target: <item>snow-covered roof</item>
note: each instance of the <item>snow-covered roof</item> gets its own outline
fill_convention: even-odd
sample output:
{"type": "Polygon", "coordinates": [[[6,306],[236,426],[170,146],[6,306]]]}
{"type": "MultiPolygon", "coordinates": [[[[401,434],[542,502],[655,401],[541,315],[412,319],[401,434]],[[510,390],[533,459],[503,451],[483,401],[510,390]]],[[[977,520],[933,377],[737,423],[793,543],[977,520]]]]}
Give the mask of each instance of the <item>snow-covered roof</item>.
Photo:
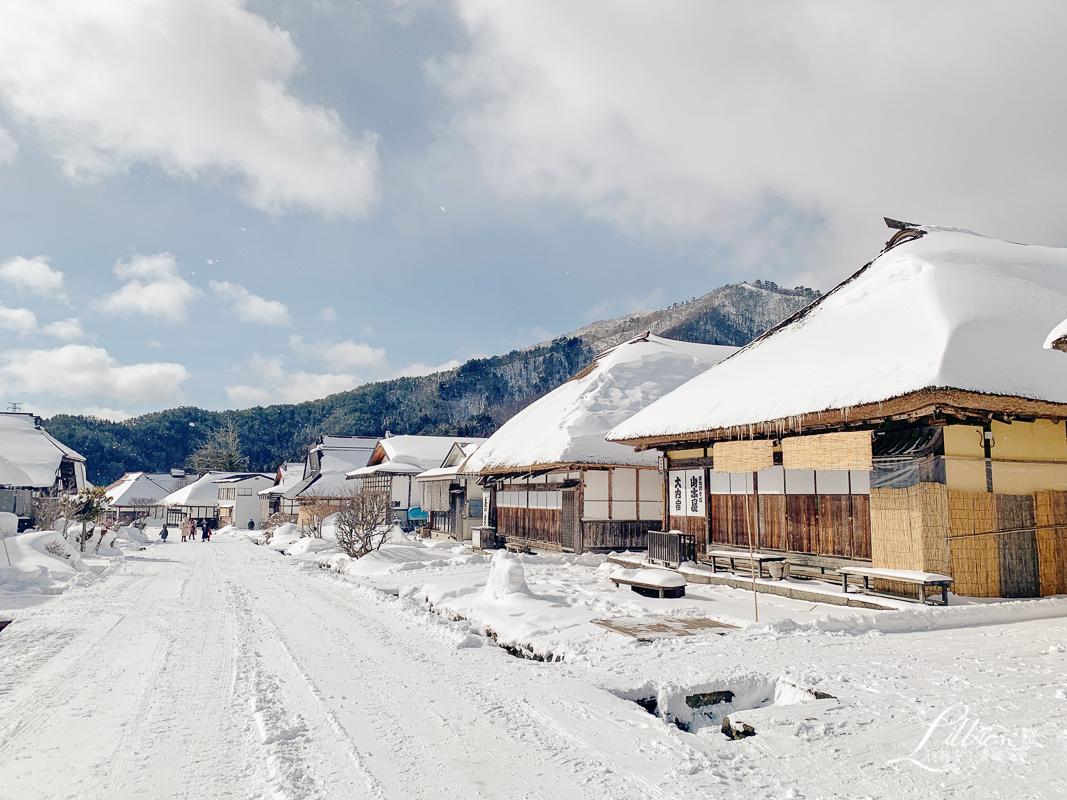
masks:
{"type": "Polygon", "coordinates": [[[604,436],[614,426],[736,351],[733,347],[682,342],[647,334],[610,349],[599,355],[591,367],[518,413],[485,442],[461,467],[463,473],[507,472],[557,464],[655,465],[656,454],[636,453],[632,448],[606,441],[604,436]]]}
{"type": "Polygon", "coordinates": [[[84,457],[55,439],[42,428],[37,427],[34,414],[3,412],[0,416],[0,455],[31,479],[31,487],[48,488],[55,484],[60,464],[64,457],[80,462],[85,462],[84,457]]]}
{"type": "Polygon", "coordinates": [[[441,467],[425,471],[415,477],[419,481],[448,478],[458,475],[459,465],[455,465],[450,467],[441,467]]]}
{"type": "Polygon", "coordinates": [[[1067,373],[1059,354],[1042,349],[1050,330],[1067,316],[1067,249],[1009,243],[958,230],[922,226],[922,235],[893,246],[822,298],[722,362],[610,431],[611,440],[634,442],[788,419],[823,411],[880,402],[925,389],[949,389],[1067,404],[1067,373]]]}
{"type": "Polygon", "coordinates": [[[271,495],[281,495],[301,481],[303,476],[304,462],[285,462],[279,469],[280,479],[275,485],[259,491],[258,494],[262,496],[271,495]]]}
{"type": "Polygon", "coordinates": [[[159,501],[175,490],[176,481],[168,474],[152,474],[141,472],[125,473],[118,481],[109,486],[106,493],[109,503],[113,506],[121,506],[132,505],[133,501],[159,501]],[[172,486],[163,485],[162,479],[164,475],[170,479],[172,486]]]}
{"type": "Polygon", "coordinates": [[[417,466],[420,472],[440,466],[455,444],[478,445],[486,441],[484,438],[410,435],[395,435],[380,439],[369,463],[374,464],[389,461],[417,466]]]}
{"type": "Polygon", "coordinates": [[[1067,349],[1067,320],[1063,320],[1050,331],[1046,338],[1044,345],[1044,349],[1054,349],[1063,350],[1067,349]]]}
{"type": "Polygon", "coordinates": [[[395,461],[386,461],[378,464],[371,465],[352,471],[346,475],[350,478],[363,477],[380,473],[384,474],[417,475],[424,471],[420,466],[413,464],[395,461]]]}
{"type": "Polygon", "coordinates": [[[0,486],[16,488],[31,488],[35,485],[32,478],[24,471],[19,467],[0,455],[0,486]]]}
{"type": "Polygon", "coordinates": [[[161,504],[168,506],[208,506],[217,505],[219,488],[217,481],[245,473],[219,472],[208,472],[196,481],[189,484],[164,497],[161,504]]]}
{"type": "Polygon", "coordinates": [[[283,493],[284,498],[293,499],[301,497],[342,497],[351,493],[351,484],[347,483],[346,474],[352,470],[367,465],[379,439],[367,437],[323,435],[319,443],[310,447],[307,464],[302,478],[283,493]]]}

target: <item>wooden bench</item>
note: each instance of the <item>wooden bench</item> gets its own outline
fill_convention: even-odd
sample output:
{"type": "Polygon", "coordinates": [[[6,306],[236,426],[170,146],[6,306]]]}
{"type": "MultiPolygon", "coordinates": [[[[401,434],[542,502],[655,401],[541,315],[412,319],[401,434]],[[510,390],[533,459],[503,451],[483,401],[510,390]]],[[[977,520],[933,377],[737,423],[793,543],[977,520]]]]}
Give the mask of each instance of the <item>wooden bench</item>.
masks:
{"type": "Polygon", "coordinates": [[[664,570],[645,569],[641,570],[624,570],[609,577],[616,587],[624,585],[630,586],[632,591],[646,596],[663,598],[677,598],[685,596],[685,588],[686,582],[684,577],[675,573],[664,570]]]}
{"type": "Polygon", "coordinates": [[[848,580],[850,576],[862,578],[864,593],[871,593],[869,582],[871,578],[913,584],[918,587],[917,593],[919,602],[927,604],[926,587],[933,586],[941,588],[943,606],[948,604],[948,589],[953,581],[951,577],[943,575],[918,571],[854,567],[839,567],[838,572],[841,577],[842,592],[848,593],[848,580]]]}
{"type": "Polygon", "coordinates": [[[757,564],[757,576],[763,578],[763,565],[766,563],[786,561],[786,557],[782,555],[773,555],[759,552],[751,553],[747,551],[709,550],[706,554],[704,560],[711,563],[713,573],[717,571],[717,559],[725,559],[729,561],[731,572],[735,572],[735,560],[747,564],[754,562],[757,564]]]}
{"type": "Polygon", "coordinates": [[[533,553],[530,548],[526,543],[509,541],[505,543],[505,548],[506,552],[527,554],[533,553]]]}

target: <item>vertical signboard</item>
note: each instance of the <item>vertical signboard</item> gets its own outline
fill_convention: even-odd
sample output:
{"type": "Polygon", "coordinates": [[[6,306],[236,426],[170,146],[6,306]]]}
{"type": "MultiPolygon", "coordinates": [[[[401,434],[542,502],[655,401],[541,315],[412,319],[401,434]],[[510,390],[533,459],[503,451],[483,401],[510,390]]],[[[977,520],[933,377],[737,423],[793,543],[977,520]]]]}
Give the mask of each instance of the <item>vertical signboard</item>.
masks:
{"type": "Polygon", "coordinates": [[[670,515],[678,517],[706,517],[705,498],[705,472],[702,468],[694,470],[677,470],[669,472],[669,501],[670,515]]]}
{"type": "Polygon", "coordinates": [[[686,470],[688,491],[687,502],[687,516],[704,518],[706,514],[705,505],[705,469],[686,470]]]}

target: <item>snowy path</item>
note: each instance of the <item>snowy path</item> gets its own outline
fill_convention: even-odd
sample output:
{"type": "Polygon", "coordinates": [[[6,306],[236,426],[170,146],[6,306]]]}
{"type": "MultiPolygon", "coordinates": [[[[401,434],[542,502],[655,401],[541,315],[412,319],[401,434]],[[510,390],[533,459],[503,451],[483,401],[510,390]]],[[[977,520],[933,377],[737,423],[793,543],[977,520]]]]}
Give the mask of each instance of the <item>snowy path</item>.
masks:
{"type": "Polygon", "coordinates": [[[269,550],[222,538],[208,545],[172,543],[130,558],[95,585],[71,591],[6,631],[0,654],[0,796],[6,797],[553,797],[669,797],[619,760],[633,754],[609,754],[552,719],[545,709],[588,687],[569,687],[551,666],[516,660],[495,648],[464,648],[468,636],[451,625],[408,619],[413,610],[385,595],[314,571],[305,571],[269,550]]]}
{"type": "Polygon", "coordinates": [[[520,660],[421,606],[233,537],[219,536],[211,544],[173,542],[130,555],[97,580],[24,612],[0,637],[0,799],[65,798],[572,798],[835,797],[1059,798],[1067,795],[1067,735],[1067,619],[1058,618],[887,635],[751,632],[667,640],[647,645],[619,639],[561,664],[520,660]],[[754,738],[730,742],[715,728],[687,734],[599,687],[623,689],[656,683],[708,690],[714,680],[739,691],[775,675],[825,689],[841,699],[817,706],[784,705],[747,712],[760,732],[754,738]],[[996,737],[963,740],[945,725],[916,758],[924,763],[951,768],[937,773],[908,760],[937,710],[964,708],[996,737]]]}

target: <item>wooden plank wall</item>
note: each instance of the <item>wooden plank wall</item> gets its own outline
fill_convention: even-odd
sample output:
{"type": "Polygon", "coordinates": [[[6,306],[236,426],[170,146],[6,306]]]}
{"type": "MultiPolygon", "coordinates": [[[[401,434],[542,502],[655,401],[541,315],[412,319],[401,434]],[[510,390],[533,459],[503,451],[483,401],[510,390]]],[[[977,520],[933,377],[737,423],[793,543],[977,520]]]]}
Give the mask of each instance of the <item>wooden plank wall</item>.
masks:
{"type": "MultiPolygon", "coordinates": [[[[1040,585],[1036,531],[1029,530],[994,537],[997,541],[1000,566],[1000,597],[1040,597],[1040,585]]],[[[1032,495],[1012,495],[996,494],[996,502],[998,530],[1008,530],[1035,525],[1035,503],[1032,495]]]]}
{"type": "Polygon", "coordinates": [[[676,530],[694,536],[696,541],[696,549],[698,554],[705,553],[707,545],[707,521],[701,517],[678,517],[673,515],[669,517],[669,530],[676,530]]]}
{"type": "MultiPolygon", "coordinates": [[[[734,548],[747,548],[749,544],[747,523],[755,534],[754,546],[762,550],[775,550],[869,560],[871,556],[870,502],[867,495],[837,495],[760,495],[758,529],[753,495],[715,495],[709,497],[709,509],[712,545],[734,548]]],[[[677,519],[672,517],[672,527],[680,527],[674,524],[677,519]]],[[[698,538],[698,553],[703,551],[698,538]]]]}
{"type": "Polygon", "coordinates": [[[551,546],[555,549],[561,548],[561,531],[562,511],[558,509],[538,509],[497,507],[497,533],[510,538],[523,539],[532,542],[551,546]]]}
{"type": "Polygon", "coordinates": [[[584,551],[607,550],[643,550],[647,548],[649,530],[658,529],[662,526],[658,521],[582,521],[582,539],[584,551]]]}

